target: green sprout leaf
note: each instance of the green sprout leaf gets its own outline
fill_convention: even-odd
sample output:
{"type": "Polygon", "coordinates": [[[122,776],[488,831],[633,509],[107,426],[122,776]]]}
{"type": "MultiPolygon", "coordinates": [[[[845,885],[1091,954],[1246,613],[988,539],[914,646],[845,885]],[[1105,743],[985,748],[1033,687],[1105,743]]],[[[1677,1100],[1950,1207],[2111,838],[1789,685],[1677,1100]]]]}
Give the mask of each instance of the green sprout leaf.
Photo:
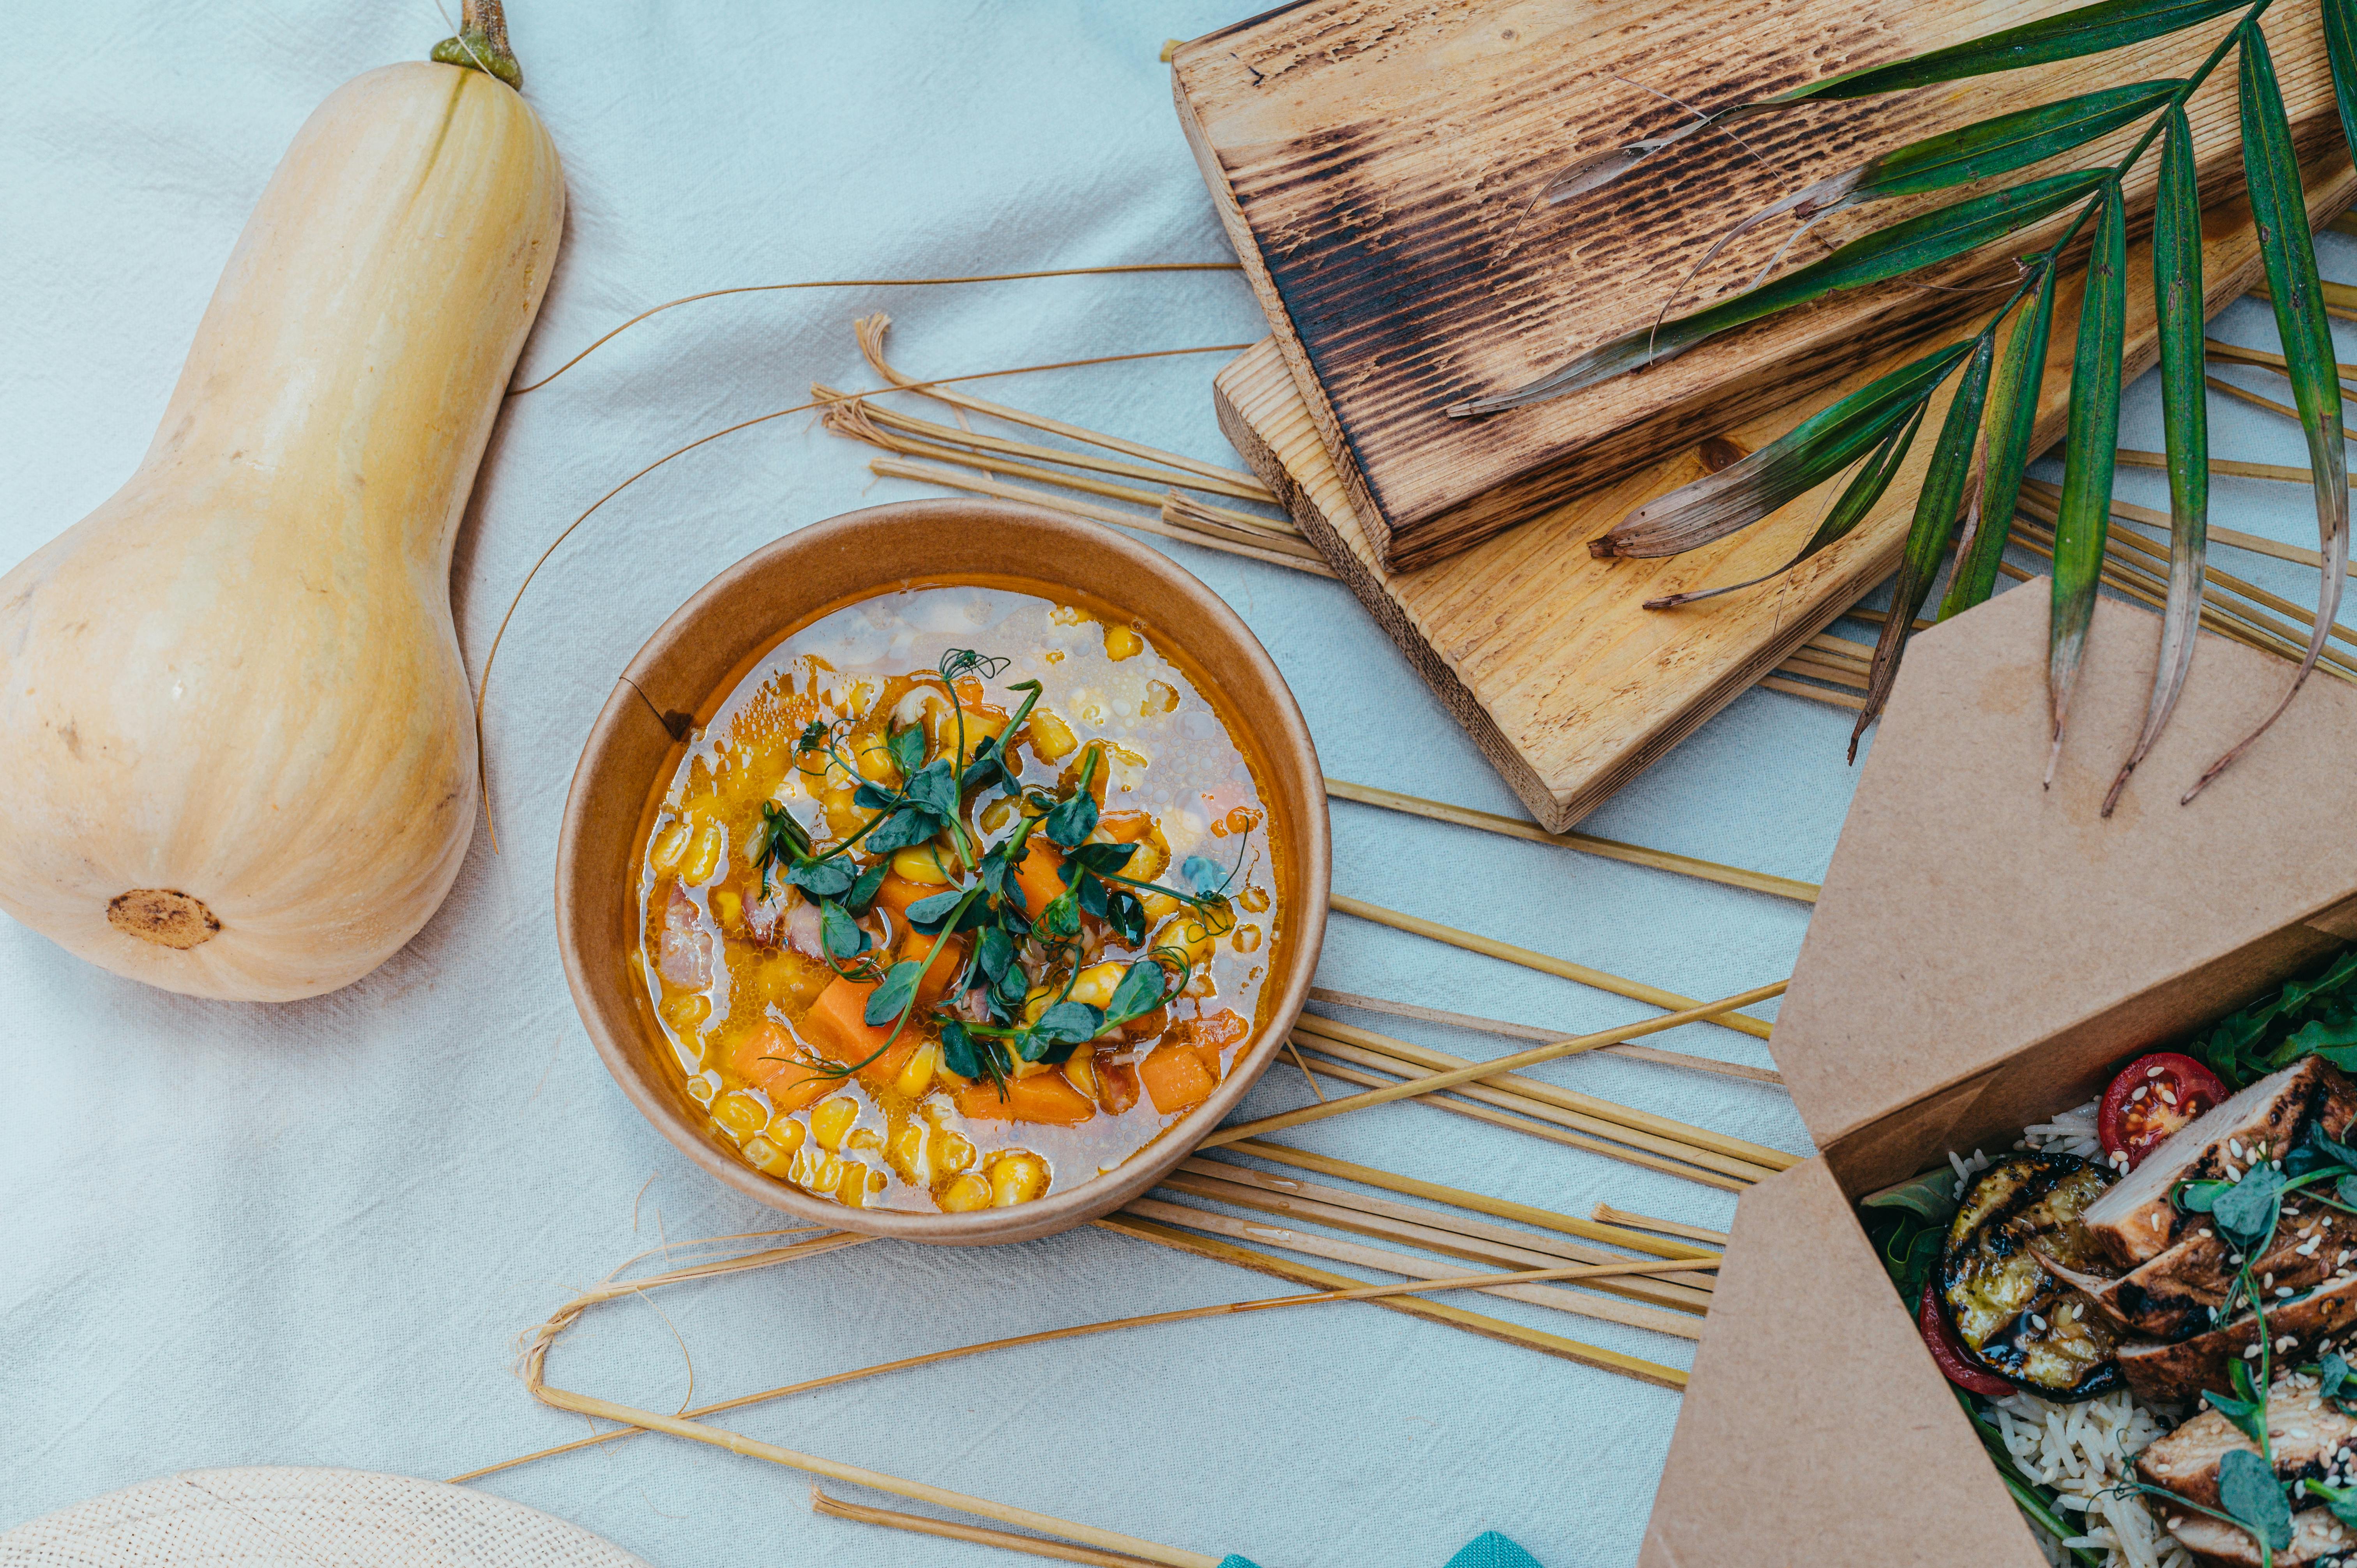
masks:
{"type": "Polygon", "coordinates": [[[860,874],[841,900],[845,908],[853,916],[864,916],[868,912],[889,868],[888,863],[878,862],[860,874]]]}
{"type": "Polygon", "coordinates": [[[2219,1492],[2223,1509],[2259,1541],[2276,1552],[2288,1548],[2292,1535],[2291,1510],[2269,1466],[2256,1454],[2239,1448],[2227,1451],[2219,1466],[2219,1492]]]}
{"type": "Polygon", "coordinates": [[[887,748],[903,779],[910,779],[923,767],[926,744],[922,725],[912,725],[887,734],[887,748]]]}
{"type": "Polygon", "coordinates": [[[831,899],[821,902],[822,945],[827,954],[837,961],[847,961],[867,951],[871,944],[870,935],[857,925],[844,906],[831,899]]]}
{"type": "Polygon", "coordinates": [[[911,1007],[920,976],[925,965],[920,961],[910,960],[893,964],[877,988],[867,998],[863,1012],[864,1022],[872,1026],[881,1026],[892,1023],[911,1007]]]}

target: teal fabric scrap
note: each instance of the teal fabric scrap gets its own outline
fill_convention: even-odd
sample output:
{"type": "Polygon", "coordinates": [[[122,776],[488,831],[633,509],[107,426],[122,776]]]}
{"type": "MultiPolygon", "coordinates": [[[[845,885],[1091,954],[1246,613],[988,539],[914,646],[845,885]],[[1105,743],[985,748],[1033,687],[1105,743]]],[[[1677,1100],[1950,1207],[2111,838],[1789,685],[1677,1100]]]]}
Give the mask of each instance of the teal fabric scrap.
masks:
{"type": "MultiPolygon", "coordinates": [[[[1475,1538],[1451,1558],[1445,1568],[1543,1568],[1537,1560],[1517,1543],[1496,1530],[1489,1530],[1475,1538]]],[[[1252,1561],[1237,1554],[1230,1554],[1220,1563],[1220,1568],[1259,1568],[1252,1561]]]]}

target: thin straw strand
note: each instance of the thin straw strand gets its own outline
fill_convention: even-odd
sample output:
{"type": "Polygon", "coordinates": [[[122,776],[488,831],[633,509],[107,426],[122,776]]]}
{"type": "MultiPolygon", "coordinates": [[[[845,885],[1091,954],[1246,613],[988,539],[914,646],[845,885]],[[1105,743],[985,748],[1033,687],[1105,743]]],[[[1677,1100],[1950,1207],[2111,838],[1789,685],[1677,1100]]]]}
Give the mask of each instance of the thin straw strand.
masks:
{"type": "MultiPolygon", "coordinates": [[[[1464,1030],[1543,1043],[1565,1037],[1561,1030],[1512,1023],[1315,986],[1309,991],[1309,999],[1334,1006],[1415,1019],[1464,1030]]],[[[1780,1086],[1784,1082],[1776,1071],[1626,1043],[1598,1047],[1605,1053],[1780,1086]]]]}

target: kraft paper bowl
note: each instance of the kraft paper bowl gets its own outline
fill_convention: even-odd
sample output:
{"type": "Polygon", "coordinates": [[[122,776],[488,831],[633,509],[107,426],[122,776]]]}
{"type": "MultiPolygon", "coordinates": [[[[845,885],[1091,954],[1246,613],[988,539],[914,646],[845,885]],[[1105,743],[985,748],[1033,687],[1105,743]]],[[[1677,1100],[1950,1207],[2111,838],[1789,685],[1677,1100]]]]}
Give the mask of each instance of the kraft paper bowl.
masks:
{"type": "Polygon", "coordinates": [[[1328,916],[1331,846],[1322,775],[1309,734],[1286,684],[1254,635],[1223,602],[1178,564],[1125,536],[1042,510],[996,500],[938,499],[874,507],[805,528],[748,556],[714,579],[661,628],[630,664],[591,731],[571,786],[558,847],[555,895],[558,938],[570,987],[588,1034],[622,1090],[660,1132],[718,1181],[764,1204],[819,1225],[929,1243],[987,1245],[1050,1234],[1106,1213],[1151,1188],[1235,1107],[1274,1057],[1306,1000],[1328,916]],[[1276,867],[1282,940],[1264,994],[1271,1000],[1265,1025],[1214,1094],[1123,1165],[1075,1187],[1012,1208],[958,1214],[855,1208],[819,1199],[747,1166],[683,1090],[636,970],[636,876],[643,829],[689,728],[706,718],[754,660],[826,608],[917,579],[970,574],[1017,576],[1066,586],[1132,611],[1151,635],[1187,656],[1221,691],[1265,773],[1260,784],[1289,832],[1276,867]]]}

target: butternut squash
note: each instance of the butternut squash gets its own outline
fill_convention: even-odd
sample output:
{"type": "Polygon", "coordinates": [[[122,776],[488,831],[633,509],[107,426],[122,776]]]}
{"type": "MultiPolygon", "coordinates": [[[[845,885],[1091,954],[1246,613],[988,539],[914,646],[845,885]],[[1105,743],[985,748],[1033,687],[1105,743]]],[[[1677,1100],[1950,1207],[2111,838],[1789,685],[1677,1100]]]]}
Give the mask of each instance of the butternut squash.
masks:
{"type": "Polygon", "coordinates": [[[373,970],[420,929],[450,889],[472,833],[479,777],[448,585],[452,544],[507,381],[543,297],[561,238],[565,191],[554,145],[518,91],[495,0],[470,0],[463,32],[425,60],[371,70],[333,93],[301,129],[242,232],[206,313],[153,444],[135,475],[94,511],[0,580],[0,908],[81,958],[146,983],[199,996],[276,1001],[330,992],[373,970]]]}

